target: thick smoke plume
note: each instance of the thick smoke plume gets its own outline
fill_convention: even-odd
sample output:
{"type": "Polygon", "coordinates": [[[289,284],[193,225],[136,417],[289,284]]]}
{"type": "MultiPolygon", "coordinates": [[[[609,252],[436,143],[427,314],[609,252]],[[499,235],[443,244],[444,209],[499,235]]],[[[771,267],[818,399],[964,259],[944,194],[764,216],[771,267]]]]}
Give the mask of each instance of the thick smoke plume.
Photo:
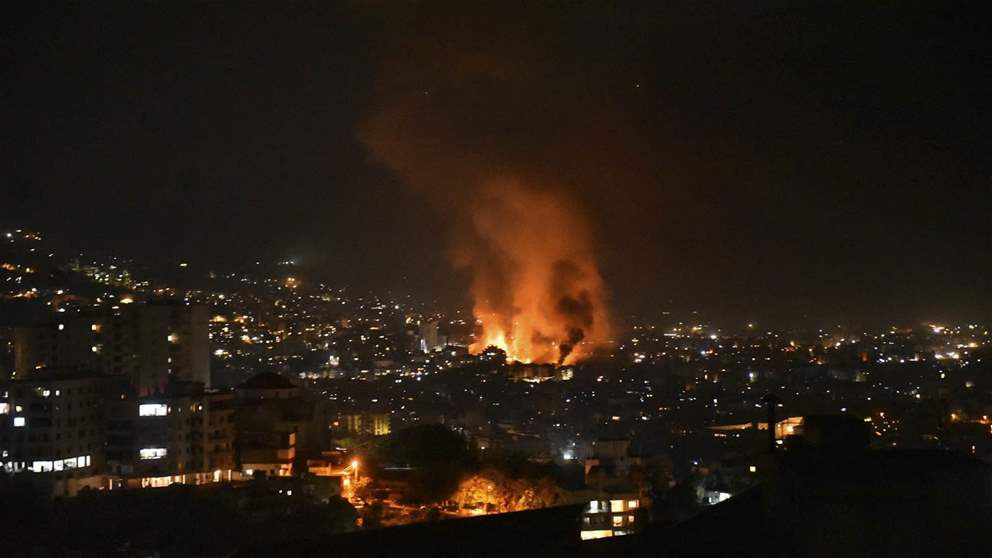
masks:
{"type": "Polygon", "coordinates": [[[471,271],[475,318],[483,323],[482,338],[470,348],[476,353],[491,345],[502,347],[510,358],[527,362],[572,363],[587,355],[588,343],[604,342],[608,333],[608,319],[604,297],[604,286],[598,270],[584,223],[554,194],[525,186],[518,180],[494,179],[480,186],[470,210],[471,228],[467,237],[458,238],[454,263],[471,271]]]}
{"type": "Polygon", "coordinates": [[[554,149],[542,144],[547,129],[557,130],[575,142],[567,130],[575,127],[554,113],[548,123],[546,111],[529,103],[534,88],[541,88],[540,69],[523,56],[496,55],[478,44],[462,48],[446,43],[401,54],[383,64],[373,113],[360,125],[359,136],[376,161],[388,167],[401,181],[427,197],[451,228],[450,254],[453,266],[470,272],[475,319],[481,323],[482,335],[469,349],[476,354],[492,344],[505,350],[510,361],[569,364],[586,357],[597,344],[608,341],[610,326],[605,287],[596,262],[592,231],[562,184],[555,184],[554,149]]]}

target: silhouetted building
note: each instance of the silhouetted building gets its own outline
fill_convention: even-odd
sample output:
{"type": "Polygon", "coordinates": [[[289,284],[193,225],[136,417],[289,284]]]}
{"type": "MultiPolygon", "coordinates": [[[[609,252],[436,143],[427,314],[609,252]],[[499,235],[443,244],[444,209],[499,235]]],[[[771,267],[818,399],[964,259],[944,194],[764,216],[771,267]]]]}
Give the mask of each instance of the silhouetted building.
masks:
{"type": "Polygon", "coordinates": [[[173,483],[196,484],[231,479],[234,466],[234,442],[233,393],[205,391],[199,383],[182,384],[174,383],[162,395],[143,398],[129,404],[116,406],[110,439],[114,444],[108,448],[108,465],[111,473],[120,476],[122,481],[131,486],[166,486],[173,483]]]}
{"type": "Polygon", "coordinates": [[[424,353],[434,352],[443,348],[443,344],[439,335],[438,324],[436,320],[420,322],[418,329],[420,341],[420,350],[424,353]]]}
{"type": "Polygon", "coordinates": [[[593,455],[585,460],[585,478],[587,486],[594,496],[585,507],[582,517],[581,538],[585,540],[632,534],[640,530],[646,519],[644,509],[649,502],[645,492],[647,487],[631,476],[632,468],[641,466],[642,458],[630,455],[630,440],[623,438],[603,438],[593,443],[593,455]]]}
{"type": "MultiPolygon", "coordinates": [[[[301,389],[276,373],[261,373],[235,388],[235,395],[237,403],[234,415],[237,429],[237,460],[245,474],[262,474],[268,476],[291,476],[295,466],[306,456],[298,449],[305,448],[314,436],[314,406],[301,398],[301,389]]],[[[324,433],[329,436],[325,426],[324,433]]]]}
{"type": "Polygon", "coordinates": [[[245,403],[276,399],[299,399],[302,392],[301,388],[282,376],[272,372],[266,372],[253,376],[235,388],[237,400],[241,403],[245,403]]]}
{"type": "Polygon", "coordinates": [[[112,311],[59,316],[55,323],[38,326],[14,328],[15,371],[18,378],[28,377],[36,371],[47,368],[76,369],[112,374],[122,374],[130,377],[133,390],[140,396],[162,394],[170,381],[199,382],[208,387],[210,383],[208,312],[206,307],[175,302],[121,305],[112,311]]]}
{"type": "Polygon", "coordinates": [[[126,377],[47,369],[33,374],[31,378],[9,381],[0,388],[0,461],[5,472],[27,476],[46,493],[55,496],[74,495],[83,487],[99,488],[105,485],[105,456],[108,403],[124,398],[128,389],[126,377]]]}

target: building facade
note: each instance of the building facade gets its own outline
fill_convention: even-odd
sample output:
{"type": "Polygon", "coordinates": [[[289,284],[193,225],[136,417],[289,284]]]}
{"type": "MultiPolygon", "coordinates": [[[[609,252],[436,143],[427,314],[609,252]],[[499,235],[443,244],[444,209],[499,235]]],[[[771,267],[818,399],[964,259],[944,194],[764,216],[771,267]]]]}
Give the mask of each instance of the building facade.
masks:
{"type": "Polygon", "coordinates": [[[52,496],[73,495],[84,487],[101,488],[105,485],[106,447],[109,403],[127,397],[128,378],[48,369],[28,379],[8,381],[0,390],[0,461],[5,472],[25,476],[52,496]]]}
{"type": "Polygon", "coordinates": [[[109,311],[59,316],[54,322],[42,325],[14,328],[15,377],[24,378],[45,368],[76,369],[130,377],[133,391],[140,397],[163,393],[169,381],[197,382],[210,387],[210,370],[208,309],[204,306],[169,301],[121,305],[109,311]]]}

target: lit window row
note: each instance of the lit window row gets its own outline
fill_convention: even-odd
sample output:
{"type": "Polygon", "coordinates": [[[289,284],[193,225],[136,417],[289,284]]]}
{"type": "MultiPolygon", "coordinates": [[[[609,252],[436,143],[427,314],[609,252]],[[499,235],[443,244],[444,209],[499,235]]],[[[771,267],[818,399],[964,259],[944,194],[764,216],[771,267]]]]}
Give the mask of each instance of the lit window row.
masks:
{"type": "Polygon", "coordinates": [[[6,463],[4,469],[10,472],[14,472],[26,470],[37,473],[55,472],[91,466],[91,459],[89,455],[86,455],[59,460],[34,461],[29,463],[6,463]]]}
{"type": "Polygon", "coordinates": [[[139,416],[166,416],[168,412],[168,407],[166,404],[156,403],[139,404],[139,416]]]}
{"type": "Polygon", "coordinates": [[[139,452],[140,459],[145,460],[149,460],[158,459],[166,457],[167,453],[167,448],[141,448],[139,452]]]}
{"type": "Polygon", "coordinates": [[[639,506],[639,499],[633,499],[625,500],[619,499],[606,501],[604,500],[593,500],[589,502],[587,510],[590,513],[620,512],[637,509],[639,506]]]}

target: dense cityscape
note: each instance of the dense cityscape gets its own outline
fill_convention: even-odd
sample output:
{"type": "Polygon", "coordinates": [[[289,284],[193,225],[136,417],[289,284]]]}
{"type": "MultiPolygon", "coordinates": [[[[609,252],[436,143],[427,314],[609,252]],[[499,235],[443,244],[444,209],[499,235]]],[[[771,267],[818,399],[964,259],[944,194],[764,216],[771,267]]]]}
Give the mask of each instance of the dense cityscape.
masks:
{"type": "Polygon", "coordinates": [[[48,2],[10,0],[0,19],[0,548],[0,558],[536,557],[601,558],[983,558],[992,546],[992,216],[988,5],[984,3],[586,1],[48,2]]]}
{"type": "MultiPolygon", "coordinates": [[[[465,317],[441,315],[422,304],[336,288],[299,275],[292,262],[278,262],[250,274],[193,269],[178,261],[186,288],[132,271],[133,261],[56,254],[39,231],[5,231],[2,253],[4,380],[0,410],[4,482],[26,482],[43,498],[86,496],[91,507],[124,492],[168,487],[207,490],[214,484],[306,500],[305,505],[335,506],[335,532],[588,502],[583,539],[633,533],[647,520],[671,523],[702,507],[723,502],[759,483],[767,466],[768,396],[773,396],[774,445],[784,445],[804,430],[804,417],[834,416],[865,424],[873,449],[953,450],[992,461],[992,393],[988,386],[991,336],[987,324],[897,324],[878,332],[852,331],[839,325],[817,330],[770,331],[753,322],[730,330],[670,315],[632,319],[629,329],[580,364],[566,365],[512,363],[498,346],[471,354],[479,327],[465,317]]],[[[103,544],[126,545],[141,533],[121,533],[103,544]]]]}

